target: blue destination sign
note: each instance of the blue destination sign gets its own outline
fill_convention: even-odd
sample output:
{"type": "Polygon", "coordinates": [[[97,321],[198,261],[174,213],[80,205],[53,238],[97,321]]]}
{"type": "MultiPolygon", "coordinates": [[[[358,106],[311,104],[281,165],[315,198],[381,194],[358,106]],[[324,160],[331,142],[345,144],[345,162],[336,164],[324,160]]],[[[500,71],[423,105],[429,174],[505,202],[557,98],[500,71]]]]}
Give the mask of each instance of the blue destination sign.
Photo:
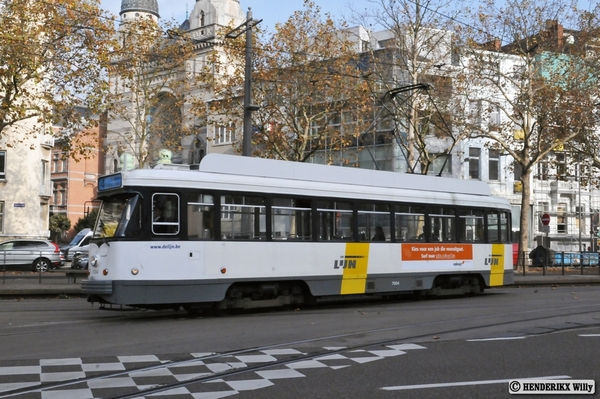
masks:
{"type": "Polygon", "coordinates": [[[98,183],[98,191],[100,192],[115,189],[122,187],[122,177],[121,173],[114,174],[100,177],[98,183]]]}
{"type": "Polygon", "coordinates": [[[14,207],[17,208],[23,208],[25,207],[25,203],[14,203],[14,207]]]}

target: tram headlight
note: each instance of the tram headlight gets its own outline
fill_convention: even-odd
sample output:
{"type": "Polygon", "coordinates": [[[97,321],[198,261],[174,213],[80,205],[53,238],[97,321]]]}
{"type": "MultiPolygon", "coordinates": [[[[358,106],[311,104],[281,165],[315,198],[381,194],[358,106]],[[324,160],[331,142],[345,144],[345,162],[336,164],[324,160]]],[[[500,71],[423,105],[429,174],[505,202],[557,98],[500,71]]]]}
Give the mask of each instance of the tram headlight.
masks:
{"type": "Polygon", "coordinates": [[[109,271],[107,270],[109,269],[104,269],[102,272],[104,276],[107,276],[109,271]]]}
{"type": "Polygon", "coordinates": [[[89,262],[92,267],[96,267],[98,263],[98,257],[99,256],[95,255],[91,257],[90,262],[89,262]]]}
{"type": "Polygon", "coordinates": [[[139,273],[139,269],[135,268],[131,269],[132,276],[133,274],[134,276],[138,274],[139,273]]]}

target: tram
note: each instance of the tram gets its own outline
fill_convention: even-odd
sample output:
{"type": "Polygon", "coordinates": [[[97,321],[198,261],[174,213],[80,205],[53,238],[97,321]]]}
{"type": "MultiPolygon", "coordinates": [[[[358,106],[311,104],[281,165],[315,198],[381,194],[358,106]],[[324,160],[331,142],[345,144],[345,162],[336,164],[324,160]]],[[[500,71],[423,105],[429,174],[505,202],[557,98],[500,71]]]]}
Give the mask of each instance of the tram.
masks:
{"type": "Polygon", "coordinates": [[[122,305],[148,309],[181,308],[188,310],[270,307],[306,303],[325,297],[361,295],[431,294],[476,294],[487,288],[513,284],[510,204],[504,199],[492,196],[486,182],[215,154],[209,154],[197,166],[163,165],[159,168],[135,170],[99,177],[98,198],[102,202],[90,245],[89,276],[81,285],[89,301],[107,307],[122,305]]]}

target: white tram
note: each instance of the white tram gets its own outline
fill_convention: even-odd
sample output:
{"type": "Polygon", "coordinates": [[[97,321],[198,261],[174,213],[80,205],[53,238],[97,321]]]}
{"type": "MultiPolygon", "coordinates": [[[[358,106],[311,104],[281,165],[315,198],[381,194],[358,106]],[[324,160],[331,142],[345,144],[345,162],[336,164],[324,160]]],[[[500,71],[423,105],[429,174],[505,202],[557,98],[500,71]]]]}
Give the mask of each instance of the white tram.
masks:
{"type": "Polygon", "coordinates": [[[486,287],[513,284],[510,205],[506,200],[492,196],[485,182],[232,156],[212,154],[204,158],[198,168],[168,167],[137,170],[100,177],[97,197],[103,201],[90,247],[89,277],[81,283],[88,301],[145,308],[182,307],[191,311],[205,307],[228,308],[250,308],[302,303],[321,297],[418,292],[429,294],[482,292],[486,287]]]}

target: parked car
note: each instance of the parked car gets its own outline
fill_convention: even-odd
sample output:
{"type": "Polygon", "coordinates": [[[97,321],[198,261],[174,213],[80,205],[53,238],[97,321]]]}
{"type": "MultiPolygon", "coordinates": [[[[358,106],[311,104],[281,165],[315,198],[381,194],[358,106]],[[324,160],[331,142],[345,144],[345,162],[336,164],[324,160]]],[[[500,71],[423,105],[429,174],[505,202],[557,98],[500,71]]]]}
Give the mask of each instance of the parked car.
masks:
{"type": "Polygon", "coordinates": [[[17,239],[13,240],[8,240],[0,243],[0,270],[9,270],[22,269],[45,272],[50,269],[59,267],[65,265],[65,259],[58,245],[50,240],[38,239],[17,239]]]}
{"type": "Polygon", "coordinates": [[[66,261],[72,261],[74,254],[78,252],[87,253],[89,248],[89,243],[93,233],[90,228],[85,228],[78,232],[69,244],[61,246],[60,248],[64,255],[66,261]]]}
{"type": "Polygon", "coordinates": [[[88,253],[76,252],[73,256],[73,258],[70,265],[71,269],[82,269],[87,270],[88,268],[89,258],[88,253]]]}

